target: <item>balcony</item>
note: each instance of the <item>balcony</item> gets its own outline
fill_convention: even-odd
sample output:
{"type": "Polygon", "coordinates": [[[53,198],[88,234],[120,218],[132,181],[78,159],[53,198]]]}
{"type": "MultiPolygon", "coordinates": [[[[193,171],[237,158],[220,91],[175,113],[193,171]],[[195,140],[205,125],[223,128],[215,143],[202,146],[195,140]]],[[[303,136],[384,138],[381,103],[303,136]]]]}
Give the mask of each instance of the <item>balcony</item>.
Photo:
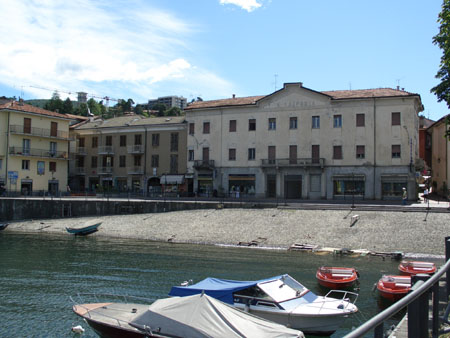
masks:
{"type": "Polygon", "coordinates": [[[81,175],[79,176],[86,175],[86,172],[85,167],[75,167],[75,175],[81,175]]]}
{"type": "Polygon", "coordinates": [[[114,150],[113,146],[99,146],[98,149],[98,154],[107,155],[112,155],[114,154],[114,150]]]}
{"type": "Polygon", "coordinates": [[[214,161],[215,160],[195,160],[194,163],[193,167],[198,170],[212,170],[215,168],[214,161]]]}
{"type": "Polygon", "coordinates": [[[318,167],[323,168],[325,162],[325,158],[319,158],[315,159],[311,158],[301,158],[291,159],[262,159],[261,166],[264,168],[271,168],[288,167],[297,168],[314,167],[318,167]]]}
{"type": "Polygon", "coordinates": [[[46,150],[30,148],[16,147],[9,147],[9,154],[11,155],[31,157],[49,158],[60,159],[68,160],[68,153],[65,151],[60,151],[46,150]]]}
{"type": "Polygon", "coordinates": [[[113,167],[111,166],[108,166],[104,167],[99,167],[98,170],[98,174],[101,175],[108,175],[112,174],[113,170],[113,167]]]}
{"type": "Polygon", "coordinates": [[[75,151],[76,155],[84,156],[87,155],[87,151],[86,147],[77,147],[75,151]]]}
{"type": "Polygon", "coordinates": [[[57,130],[52,132],[52,130],[50,129],[38,128],[35,127],[27,128],[26,129],[24,125],[10,125],[10,132],[13,134],[29,135],[33,136],[50,138],[64,140],[69,140],[69,133],[64,131],[61,131],[57,130]]]}
{"type": "Polygon", "coordinates": [[[132,145],[127,147],[128,153],[133,154],[143,154],[144,152],[144,146],[142,145],[132,145]]]}
{"type": "Polygon", "coordinates": [[[127,173],[130,175],[143,175],[144,171],[142,166],[136,166],[132,167],[128,167],[127,169],[127,173]]]}

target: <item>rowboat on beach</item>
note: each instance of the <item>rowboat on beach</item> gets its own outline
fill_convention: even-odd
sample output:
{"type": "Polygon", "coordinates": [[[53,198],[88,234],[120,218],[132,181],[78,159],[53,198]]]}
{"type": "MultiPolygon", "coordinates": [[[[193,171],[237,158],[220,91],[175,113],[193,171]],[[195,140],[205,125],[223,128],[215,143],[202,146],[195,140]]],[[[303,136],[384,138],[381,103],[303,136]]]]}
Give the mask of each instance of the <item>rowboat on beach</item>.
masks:
{"type": "Polygon", "coordinates": [[[79,227],[66,227],[67,232],[71,234],[83,236],[83,235],[87,235],[95,232],[98,231],[98,227],[100,226],[102,222],[98,220],[92,220],[83,224],[83,226],[79,227]]]}
{"type": "Polygon", "coordinates": [[[5,229],[6,229],[9,224],[10,223],[4,223],[0,224],[0,231],[4,230],[5,229]]]}
{"type": "Polygon", "coordinates": [[[400,299],[406,295],[410,291],[411,287],[411,277],[403,275],[383,275],[381,279],[377,282],[377,289],[379,292],[380,296],[388,300],[392,301],[396,301],[400,299]]]}
{"type": "Polygon", "coordinates": [[[432,274],[436,272],[436,268],[435,264],[431,262],[415,261],[405,261],[407,260],[403,261],[399,264],[399,269],[401,273],[401,274],[406,275],[410,275],[409,276],[421,273],[430,274],[432,274]]]}
{"type": "Polygon", "coordinates": [[[318,296],[287,274],[266,279],[251,281],[245,281],[227,280],[215,278],[207,278],[195,284],[184,283],[180,286],[173,286],[169,295],[182,297],[197,294],[204,293],[231,305],[239,309],[262,318],[311,334],[330,335],[338,329],[346,318],[359,311],[355,304],[358,295],[352,292],[340,290],[332,290],[325,296],[318,296]]]}
{"type": "Polygon", "coordinates": [[[327,267],[323,266],[319,267],[316,273],[316,277],[319,284],[327,288],[334,289],[343,289],[348,288],[354,285],[358,280],[359,275],[356,269],[352,268],[342,267],[327,267]]]}
{"type": "Polygon", "coordinates": [[[298,330],[291,329],[279,324],[273,323],[238,310],[218,300],[203,294],[186,297],[177,297],[161,299],[154,301],[148,300],[148,304],[143,304],[144,299],[124,296],[121,302],[111,302],[111,294],[106,298],[107,302],[99,302],[99,295],[94,295],[95,303],[74,304],[73,310],[77,315],[83,318],[101,338],[125,338],[129,337],[136,338],[152,337],[159,338],[173,338],[182,337],[186,338],[219,337],[250,337],[273,338],[283,337],[290,338],[304,338],[304,334],[298,330]]]}

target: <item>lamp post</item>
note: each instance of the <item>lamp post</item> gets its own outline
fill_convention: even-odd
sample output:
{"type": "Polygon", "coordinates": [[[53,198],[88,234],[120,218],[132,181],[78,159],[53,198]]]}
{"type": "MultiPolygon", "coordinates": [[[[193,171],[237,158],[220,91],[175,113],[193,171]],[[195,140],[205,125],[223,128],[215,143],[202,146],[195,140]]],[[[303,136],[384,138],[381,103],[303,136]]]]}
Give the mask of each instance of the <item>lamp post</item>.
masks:
{"type": "Polygon", "coordinates": [[[355,199],[355,186],[354,173],[352,173],[352,181],[353,185],[352,194],[352,204],[351,208],[354,209],[355,207],[354,203],[355,199]]]}

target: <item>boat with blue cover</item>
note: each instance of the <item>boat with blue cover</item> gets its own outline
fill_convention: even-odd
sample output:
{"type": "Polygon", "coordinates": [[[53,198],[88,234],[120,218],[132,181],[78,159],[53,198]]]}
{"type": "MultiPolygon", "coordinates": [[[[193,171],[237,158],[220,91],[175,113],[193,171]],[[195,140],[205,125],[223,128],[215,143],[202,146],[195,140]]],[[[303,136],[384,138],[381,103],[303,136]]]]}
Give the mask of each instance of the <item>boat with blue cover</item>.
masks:
{"type": "Polygon", "coordinates": [[[336,331],[347,317],[356,313],[358,309],[355,303],[358,295],[352,292],[339,290],[332,290],[325,296],[318,296],[287,274],[253,281],[241,281],[212,278],[207,278],[195,284],[184,283],[180,286],[172,287],[169,295],[183,297],[203,293],[257,316],[310,334],[318,334],[329,335],[336,331]]]}

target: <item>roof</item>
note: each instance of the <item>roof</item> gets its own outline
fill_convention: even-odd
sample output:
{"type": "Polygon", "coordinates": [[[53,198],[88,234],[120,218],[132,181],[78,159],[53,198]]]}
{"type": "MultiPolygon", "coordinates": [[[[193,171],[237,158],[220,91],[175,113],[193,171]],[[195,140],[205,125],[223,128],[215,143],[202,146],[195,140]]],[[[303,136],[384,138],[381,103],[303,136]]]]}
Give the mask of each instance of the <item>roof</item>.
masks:
{"type": "MultiPolygon", "coordinates": [[[[351,90],[322,91],[317,93],[329,96],[333,100],[363,99],[370,98],[382,98],[397,97],[420,96],[419,94],[412,93],[402,90],[398,90],[390,88],[379,88],[375,89],[351,90]]],[[[217,100],[205,101],[196,101],[189,104],[185,109],[186,110],[234,106],[255,105],[257,101],[273,94],[274,93],[264,96],[259,96],[237,97],[217,100]]],[[[305,89],[309,88],[303,87],[305,89]]]]}
{"type": "Polygon", "coordinates": [[[147,118],[140,115],[129,115],[103,120],[99,119],[90,121],[79,126],[75,128],[76,130],[106,128],[135,126],[152,125],[172,124],[176,124],[183,123],[185,119],[184,116],[168,117],[153,117],[147,118]]]}
{"type": "Polygon", "coordinates": [[[10,102],[0,105],[0,110],[10,110],[22,112],[27,113],[43,115],[51,117],[67,119],[72,119],[72,118],[66,115],[36,107],[22,102],[12,101],[10,101],[10,102]]]}

